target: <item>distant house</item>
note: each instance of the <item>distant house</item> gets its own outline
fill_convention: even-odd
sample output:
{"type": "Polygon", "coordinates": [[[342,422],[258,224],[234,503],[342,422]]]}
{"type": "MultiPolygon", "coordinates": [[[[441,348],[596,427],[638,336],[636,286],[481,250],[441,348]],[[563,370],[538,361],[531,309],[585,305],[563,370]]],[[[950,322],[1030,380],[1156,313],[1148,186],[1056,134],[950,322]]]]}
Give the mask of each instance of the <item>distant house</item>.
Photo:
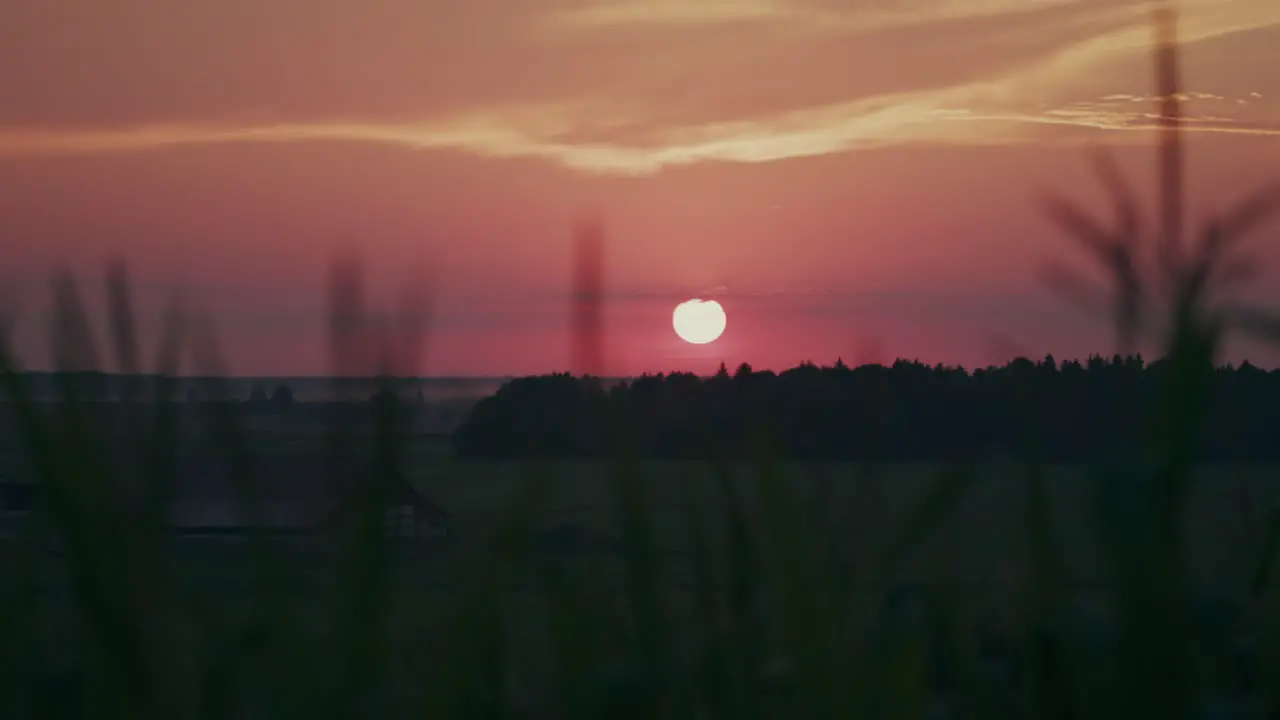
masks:
{"type": "Polygon", "coordinates": [[[0,512],[9,513],[28,513],[33,509],[35,498],[35,487],[33,483],[21,481],[0,480],[0,512]]]}
{"type": "MultiPolygon", "coordinates": [[[[185,536],[232,536],[257,533],[322,537],[340,532],[354,518],[356,491],[367,478],[367,473],[333,473],[323,458],[309,457],[265,457],[254,463],[249,479],[254,493],[246,503],[235,476],[226,463],[215,459],[196,459],[180,462],[176,471],[169,519],[172,530],[185,536]]],[[[386,507],[382,508],[383,524],[390,536],[403,539],[438,539],[450,536],[449,513],[423,496],[397,471],[390,484],[386,507]]]]}
{"type": "MultiPolygon", "coordinates": [[[[241,494],[241,484],[229,464],[219,458],[183,458],[174,466],[167,524],[173,533],[189,538],[231,538],[257,534],[318,538],[336,535],[354,518],[356,490],[368,479],[366,472],[334,473],[322,457],[297,456],[261,458],[252,463],[247,481],[253,492],[247,498],[241,494]]],[[[452,533],[447,511],[424,497],[397,471],[390,484],[386,507],[381,510],[388,535],[405,540],[429,540],[447,538],[452,533]]],[[[30,473],[0,473],[0,534],[10,534],[22,527],[35,502],[39,486],[30,473]]]]}
{"type": "Polygon", "coordinates": [[[18,534],[24,526],[34,504],[35,496],[33,483],[0,478],[0,537],[18,534]]]}
{"type": "Polygon", "coordinates": [[[15,534],[24,524],[34,506],[36,498],[35,487],[32,481],[30,469],[24,458],[15,453],[2,453],[0,457],[0,536],[15,534]]]}

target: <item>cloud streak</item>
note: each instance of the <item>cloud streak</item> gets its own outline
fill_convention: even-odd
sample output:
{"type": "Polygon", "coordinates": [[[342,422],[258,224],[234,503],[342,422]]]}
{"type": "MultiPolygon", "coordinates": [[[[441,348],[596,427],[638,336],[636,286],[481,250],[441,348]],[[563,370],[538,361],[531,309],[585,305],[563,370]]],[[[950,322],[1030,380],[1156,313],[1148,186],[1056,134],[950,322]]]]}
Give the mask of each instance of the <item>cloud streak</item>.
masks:
{"type": "MultiPolygon", "coordinates": [[[[1078,9],[1096,18],[1113,18],[1141,23],[1146,17],[1148,0],[874,0],[864,3],[834,3],[817,0],[586,0],[571,6],[559,8],[546,14],[544,28],[575,31],[717,25],[768,21],[786,23],[793,28],[807,27],[815,30],[857,33],[903,27],[924,26],[1006,16],[1024,16],[1064,9],[1078,9]]],[[[1270,0],[1181,0],[1182,35],[1184,42],[1195,42],[1225,31],[1249,29],[1280,23],[1280,17],[1270,0]]],[[[1144,45],[1149,39],[1149,28],[1144,24],[1142,28],[1144,45]]]]}
{"type": "Polygon", "coordinates": [[[645,27],[660,28],[675,25],[704,25],[767,21],[782,21],[819,30],[863,32],[877,29],[1032,12],[1080,3],[1081,0],[915,0],[865,3],[859,8],[840,8],[830,3],[823,4],[801,0],[596,0],[550,12],[547,17],[547,26],[554,29],[593,31],[604,29],[645,27]]]}
{"type": "MultiPolygon", "coordinates": [[[[945,90],[871,98],[744,120],[653,130],[629,142],[592,140],[591,135],[611,125],[571,124],[550,108],[542,117],[527,111],[466,117],[444,122],[419,124],[356,122],[249,124],[168,124],[105,130],[0,129],[0,156],[88,155],[169,150],[182,147],[236,143],[358,142],[393,145],[414,150],[463,152],[494,158],[532,158],[548,160],[576,170],[604,174],[645,175],[667,168],[703,162],[753,163],[918,143],[985,145],[1047,140],[1031,133],[1011,133],[1015,128],[1053,125],[1102,130],[1144,130],[1154,128],[1156,117],[1128,96],[1037,110],[972,110],[983,105],[996,106],[1005,89],[997,84],[974,84],[945,90]]],[[[1263,136],[1280,135],[1280,126],[1241,122],[1219,115],[1192,116],[1187,119],[1188,131],[1263,136]]]]}
{"type": "MultiPolygon", "coordinates": [[[[0,127],[0,156],[71,156],[163,151],[192,146],[340,142],[380,144],[424,151],[452,151],[494,158],[539,159],[593,174],[641,175],[704,162],[755,163],[912,144],[999,145],[1026,142],[1075,142],[1082,134],[1046,132],[1048,126],[1096,131],[1148,130],[1155,126],[1153,98],[1115,94],[1094,100],[1056,103],[1031,102],[1104,60],[1147,48],[1151,39],[1141,4],[1067,0],[891,0],[866,13],[849,13],[796,0],[708,0],[697,2],[627,0],[576,6],[552,16],[562,23],[583,26],[797,20],[856,28],[870,18],[896,17],[895,22],[936,22],[941,19],[1031,12],[1080,3],[1120,21],[1060,51],[1014,68],[990,80],[831,102],[709,122],[658,123],[642,102],[624,106],[601,99],[525,104],[455,114],[419,122],[391,122],[362,119],[283,122],[234,121],[145,124],[114,128],[63,129],[31,127],[0,127]]],[[[1280,17],[1265,0],[1186,0],[1182,35],[1189,43],[1247,30],[1280,25],[1280,17]]],[[[1280,135],[1279,125],[1232,116],[1263,100],[1257,92],[1231,99],[1213,93],[1188,93],[1190,132],[1261,136],[1280,135]],[[1200,104],[1217,103],[1212,112],[1199,112],[1200,104]]]]}
{"type": "Polygon", "coordinates": [[[654,26],[714,24],[733,22],[789,19],[806,16],[798,7],[782,0],[703,0],[699,2],[676,0],[650,0],[646,2],[627,0],[612,2],[607,0],[587,3],[554,11],[547,15],[548,26],[569,29],[596,29],[620,26],[650,25],[654,26]]]}

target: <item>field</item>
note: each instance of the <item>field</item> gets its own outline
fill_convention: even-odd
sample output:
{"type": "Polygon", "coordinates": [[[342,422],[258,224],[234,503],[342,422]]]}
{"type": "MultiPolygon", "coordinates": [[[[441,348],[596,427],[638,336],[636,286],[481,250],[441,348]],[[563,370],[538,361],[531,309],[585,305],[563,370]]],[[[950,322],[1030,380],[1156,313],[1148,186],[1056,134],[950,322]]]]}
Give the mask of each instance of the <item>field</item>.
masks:
{"type": "MultiPolygon", "coordinates": [[[[973,478],[950,506],[928,522],[932,528],[917,550],[888,570],[875,567],[899,535],[916,521],[932,494],[948,482],[941,468],[919,465],[860,467],[848,465],[790,465],[783,470],[786,483],[805,509],[812,525],[853,560],[870,591],[931,576],[995,599],[1011,600],[1029,579],[1027,469],[1010,462],[992,461],[974,469],[973,478]]],[[[544,528],[577,524],[597,535],[617,536],[616,489],[609,466],[588,462],[534,464],[458,461],[438,453],[417,460],[410,475],[423,492],[450,510],[463,543],[489,533],[533,473],[551,478],[554,490],[535,523],[544,528]]],[[[1199,588],[1242,600],[1259,565],[1274,508],[1280,507],[1280,467],[1204,466],[1194,472],[1183,520],[1194,583],[1199,588]]],[[[1063,556],[1065,578],[1072,588],[1086,595],[1108,583],[1108,567],[1095,524],[1095,487],[1087,468],[1053,467],[1043,473],[1053,539],[1063,556]]],[[[641,482],[653,511],[654,542],[676,563],[689,550],[691,511],[713,526],[724,518],[723,500],[710,467],[693,463],[644,463],[641,482]]],[[[734,486],[749,505],[753,503],[756,469],[743,466],[731,469],[734,486]]],[[[712,537],[725,536],[712,527],[712,537]]]]}
{"type": "MultiPolygon", "coordinates": [[[[750,533],[761,547],[769,545],[771,507],[762,502],[762,465],[749,463],[722,469],[695,462],[502,462],[454,458],[445,436],[416,434],[401,465],[411,482],[450,513],[456,538],[450,545],[397,549],[389,555],[387,592],[371,625],[384,640],[384,701],[398,708],[421,708],[426,692],[446,692],[421,680],[447,671],[487,621],[502,628],[502,651],[510,656],[506,693],[517,706],[532,704],[557,683],[549,653],[565,652],[555,624],[567,609],[590,637],[601,664],[583,687],[607,687],[613,663],[635,662],[637,606],[648,570],[662,590],[668,647],[680,656],[695,656],[731,612],[721,608],[714,623],[701,620],[699,604],[708,594],[696,561],[709,557],[715,596],[732,596],[734,558],[727,487],[743,504],[750,533]],[[630,471],[643,498],[649,546],[637,554],[620,501],[621,478],[630,471]],[[514,542],[522,557],[511,566],[511,547],[496,541],[527,488],[542,480],[548,489],[514,542]],[[707,531],[707,553],[697,553],[695,529],[707,531]]],[[[1018,645],[1043,619],[1044,568],[1034,557],[1035,540],[1034,469],[1011,458],[993,457],[970,468],[917,465],[786,464],[775,475],[798,508],[822,559],[820,587],[848,592],[842,609],[860,634],[884,627],[905,603],[939,598],[972,649],[1001,636],[1018,645]]],[[[216,661],[222,644],[260,636],[258,649],[234,649],[246,678],[262,663],[277,682],[314,683],[336,670],[326,664],[347,641],[342,620],[362,584],[352,580],[367,556],[273,541],[259,557],[235,541],[182,540],[171,555],[147,622],[165,631],[166,666],[188,680],[216,661]]],[[[1235,465],[1194,468],[1182,518],[1196,628],[1207,628],[1216,652],[1243,637],[1258,637],[1267,613],[1251,588],[1263,562],[1274,509],[1280,506],[1276,467],[1235,465]]],[[[1070,638],[1096,638],[1115,631],[1124,612],[1122,584],[1097,522],[1102,507],[1121,513],[1134,538],[1149,535],[1140,499],[1123,493],[1142,472],[1123,472],[1100,482],[1097,468],[1060,466],[1041,469],[1051,544],[1061,555],[1061,573],[1053,590],[1070,638]],[[1095,504],[1098,489],[1113,493],[1108,503],[1095,504]]],[[[35,666],[42,682],[77,682],[75,667],[84,667],[83,612],[57,557],[41,574],[36,605],[24,615],[38,634],[35,666]]],[[[250,447],[265,453],[314,453],[323,446],[323,428],[305,413],[246,422],[250,447]]],[[[783,633],[786,572],[755,565],[762,632],[783,633]]],[[[916,615],[910,632],[932,632],[933,615],[916,615]]],[[[69,692],[44,687],[35,693],[47,702],[69,692]]],[[[293,707],[305,706],[310,696],[301,689],[293,707]]],[[[772,640],[770,653],[786,651],[782,640],[772,640]]],[[[236,691],[248,703],[260,691],[236,691]]],[[[1004,651],[1007,666],[1017,651],[1004,651]]]]}
{"type": "MultiPolygon", "coordinates": [[[[418,679],[440,671],[438,661],[448,643],[449,626],[467,597],[466,582],[486,573],[494,557],[488,540],[532,477],[550,479],[550,493],[531,524],[539,531],[527,540],[533,562],[506,603],[509,651],[521,655],[545,646],[551,591],[537,568],[553,565],[577,577],[596,599],[595,611],[607,616],[628,593],[628,561],[616,550],[621,536],[614,469],[603,463],[569,462],[533,464],[463,461],[450,457],[437,439],[416,445],[408,473],[421,491],[450,510],[458,537],[454,546],[395,553],[392,590],[385,611],[390,682],[410,694],[418,679]],[[542,535],[576,525],[600,542],[585,548],[546,542],[542,535]]],[[[870,620],[884,613],[885,603],[905,587],[942,587],[970,631],[994,626],[1012,634],[1027,626],[1033,610],[1026,468],[995,459],[976,468],[972,480],[945,476],[943,468],[924,466],[791,465],[783,469],[787,487],[799,499],[811,527],[857,570],[852,615],[870,620]],[[895,541],[913,526],[931,527],[915,550],[895,557],[895,541]],[[938,483],[964,486],[952,503],[936,503],[938,483]],[[921,507],[941,507],[935,515],[921,515],[921,507]]],[[[273,653],[336,642],[332,620],[341,600],[339,577],[347,557],[277,546],[271,585],[255,575],[245,551],[211,542],[181,543],[173,560],[190,621],[207,615],[235,625],[277,602],[284,611],[273,653]],[[304,646],[283,638],[309,637],[304,646]]],[[[1280,486],[1271,467],[1201,467],[1195,472],[1184,519],[1195,606],[1234,623],[1256,617],[1248,589],[1260,562],[1272,508],[1280,506],[1280,486]]],[[[650,509],[658,563],[677,623],[692,639],[707,629],[694,625],[695,578],[691,566],[691,521],[696,514],[715,538],[724,539],[725,502],[711,467],[694,463],[644,463],[639,478],[650,509]]],[[[1074,620],[1095,627],[1107,624],[1113,612],[1110,569],[1093,522],[1092,483],[1085,468],[1049,467],[1044,476],[1055,544],[1061,550],[1074,620]]],[[[79,651],[62,577],[49,577],[39,601],[45,663],[68,668],[79,651]]],[[[759,512],[755,467],[730,468],[730,483],[754,516],[759,512]]],[[[550,682],[526,656],[510,681],[513,697],[523,697],[550,682]]],[[[713,555],[727,565],[726,543],[713,542],[713,555]]],[[[309,674],[305,658],[291,658],[301,676],[309,674]]]]}
{"type": "MultiPolygon", "coordinates": [[[[994,612],[1014,611],[1029,579],[1028,467],[1010,458],[992,458],[971,469],[971,481],[945,476],[949,469],[922,464],[874,465],[794,463],[781,468],[783,480],[825,542],[858,569],[858,583],[872,593],[927,578],[947,581],[994,612]],[[899,536],[923,524],[929,528],[909,555],[896,557],[891,571],[879,566],[899,536]],[[957,487],[957,495],[943,510],[925,520],[916,516],[939,487],[957,487]]],[[[606,557],[618,548],[617,469],[606,462],[580,461],[526,463],[459,459],[452,456],[447,438],[429,423],[418,426],[402,469],[422,493],[448,510],[459,543],[418,562],[432,568],[418,571],[419,585],[443,589],[455,573],[449,568],[484,550],[485,542],[532,478],[550,480],[550,492],[531,522],[540,533],[529,541],[542,555],[606,557]]],[[[1259,569],[1274,510],[1280,507],[1280,466],[1205,465],[1194,471],[1183,518],[1188,556],[1196,589],[1238,602],[1246,600],[1250,583],[1259,569]]],[[[642,462],[636,472],[652,513],[654,541],[676,584],[686,576],[693,513],[707,525],[713,542],[724,539],[725,499],[713,467],[702,462],[642,462]]],[[[1061,466],[1045,468],[1043,476],[1053,541],[1062,557],[1064,579],[1077,596],[1089,598],[1108,583],[1108,559],[1102,550],[1096,520],[1094,468],[1061,466]]],[[[264,453],[303,454],[320,451],[324,436],[323,417],[303,403],[290,418],[248,418],[249,445],[264,453]]],[[[753,463],[730,468],[732,489],[752,507],[759,471],[753,463]]],[[[194,563],[217,576],[213,560],[194,563]]],[[[201,445],[199,428],[193,425],[191,446],[201,445]]]]}

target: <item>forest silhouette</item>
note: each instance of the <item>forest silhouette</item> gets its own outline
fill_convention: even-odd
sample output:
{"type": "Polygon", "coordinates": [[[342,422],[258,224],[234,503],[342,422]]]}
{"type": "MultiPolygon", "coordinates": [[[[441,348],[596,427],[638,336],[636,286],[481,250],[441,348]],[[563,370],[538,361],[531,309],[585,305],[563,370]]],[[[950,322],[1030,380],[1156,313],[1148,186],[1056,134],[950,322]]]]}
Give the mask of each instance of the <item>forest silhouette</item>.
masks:
{"type": "MultiPolygon", "coordinates": [[[[545,458],[610,457],[620,450],[645,458],[754,458],[762,449],[756,440],[768,437],[771,452],[798,461],[931,462],[1032,455],[1053,463],[1142,460],[1150,439],[1143,434],[1153,425],[1156,398],[1169,370],[1167,361],[1145,362],[1141,356],[1094,356],[1084,361],[1017,358],[1005,366],[973,369],[900,360],[890,366],[870,365],[851,368],[840,362],[823,368],[808,362],[780,373],[756,371],[746,364],[702,378],[686,373],[649,375],[607,387],[597,378],[564,373],[515,379],[476,405],[452,437],[455,453],[470,458],[545,458]]],[[[1268,371],[1246,363],[1216,368],[1212,373],[1213,399],[1196,458],[1203,462],[1248,462],[1280,459],[1272,429],[1280,425],[1280,371],[1268,371]]]]}

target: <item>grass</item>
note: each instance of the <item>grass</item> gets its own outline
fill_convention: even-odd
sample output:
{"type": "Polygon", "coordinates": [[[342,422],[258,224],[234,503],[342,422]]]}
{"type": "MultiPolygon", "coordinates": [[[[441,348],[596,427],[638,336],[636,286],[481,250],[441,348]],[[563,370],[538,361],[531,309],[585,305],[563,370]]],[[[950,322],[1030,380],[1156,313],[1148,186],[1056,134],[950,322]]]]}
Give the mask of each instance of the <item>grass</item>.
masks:
{"type": "MultiPolygon", "coordinates": [[[[1262,194],[1207,222],[1187,246],[1173,6],[1153,2],[1161,115],[1160,205],[1154,230],[1144,226],[1128,188],[1108,160],[1099,165],[1118,212],[1114,229],[1056,198],[1047,209],[1111,273],[1118,344],[1155,336],[1173,362],[1143,462],[1089,467],[1073,485],[1029,458],[994,479],[991,468],[961,464],[914,476],[917,501],[891,512],[871,501],[903,504],[902,480],[889,469],[845,468],[824,499],[820,482],[810,494],[766,452],[748,469],[725,466],[669,467],[683,511],[665,511],[653,496],[661,484],[625,453],[606,471],[619,550],[615,558],[575,565],[536,552],[529,538],[566,485],[585,486],[547,463],[520,466],[499,516],[449,557],[405,557],[378,532],[381,479],[408,455],[395,406],[378,406],[372,438],[356,433],[356,418],[336,417],[324,445],[336,468],[372,449],[374,482],[359,496],[359,521],[341,552],[314,562],[263,540],[232,560],[206,560],[239,588],[231,595],[192,583],[193,554],[163,539],[159,524],[173,479],[174,377],[188,355],[205,382],[201,397],[227,397],[215,338],[200,316],[176,305],[152,366],[153,397],[121,437],[106,437],[87,420],[75,376],[60,375],[62,403],[44,409],[28,395],[6,346],[0,364],[18,432],[44,486],[46,502],[25,536],[4,546],[6,581],[0,591],[0,693],[13,717],[408,717],[922,717],[944,708],[957,717],[1197,717],[1224,697],[1280,709],[1273,677],[1280,660],[1280,597],[1270,580],[1277,525],[1259,522],[1230,573],[1186,522],[1211,506],[1190,503],[1206,486],[1191,463],[1206,400],[1206,377],[1224,331],[1244,330],[1274,336],[1280,324],[1261,312],[1225,303],[1213,294],[1237,276],[1239,239],[1275,207],[1275,195],[1262,194]],[[1006,519],[1000,547],[975,557],[1025,567],[990,606],[976,600],[963,575],[965,546],[978,547],[979,528],[964,525],[965,505],[1001,502],[978,516],[1006,519]],[[1089,584],[1107,621],[1093,621],[1080,609],[1079,547],[1091,533],[1096,545],[1089,584]],[[1200,606],[1198,584],[1253,603],[1254,611],[1214,614],[1200,606]],[[449,577],[448,593],[415,591],[412,577],[449,577]],[[1238,662],[1237,631],[1256,644],[1256,659],[1238,662]],[[320,584],[290,577],[315,566],[334,581],[320,584]],[[688,549],[677,560],[662,552],[668,536],[688,549]],[[1199,583],[1203,567],[1223,573],[1199,583]]],[[[360,275],[352,263],[338,263],[330,280],[334,373],[407,375],[424,346],[423,313],[402,312],[403,337],[386,335],[361,309],[360,275]]],[[[61,370],[101,366],[77,284],[64,274],[55,280],[54,344],[61,370]]],[[[124,268],[116,264],[106,276],[114,364],[125,373],[141,370],[124,268]]],[[[217,445],[249,477],[252,437],[225,405],[210,403],[206,423],[217,445]]],[[[449,493],[444,474],[422,479],[431,492],[449,493]]],[[[252,483],[244,482],[242,502],[255,502],[252,483]]]]}

